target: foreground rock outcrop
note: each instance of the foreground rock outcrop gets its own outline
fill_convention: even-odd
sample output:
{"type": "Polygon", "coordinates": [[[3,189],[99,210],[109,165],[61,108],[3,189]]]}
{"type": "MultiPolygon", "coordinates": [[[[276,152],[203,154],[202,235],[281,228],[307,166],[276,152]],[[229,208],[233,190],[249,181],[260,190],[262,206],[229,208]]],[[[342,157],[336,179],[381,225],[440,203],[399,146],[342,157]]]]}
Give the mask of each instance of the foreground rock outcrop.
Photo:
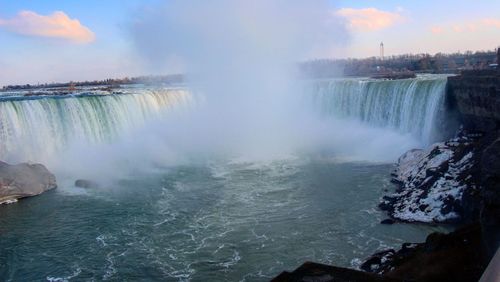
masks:
{"type": "Polygon", "coordinates": [[[270,281],[275,282],[308,282],[310,281],[327,282],[331,281],[338,282],[365,281],[363,282],[394,282],[402,280],[387,277],[374,273],[369,273],[351,269],[310,262],[306,262],[295,270],[291,272],[285,271],[270,281]]]}
{"type": "Polygon", "coordinates": [[[23,163],[15,165],[11,165],[0,161],[0,204],[16,202],[20,198],[38,195],[46,191],[57,187],[55,176],[44,166],[40,164],[35,164],[23,163]]]}
{"type": "Polygon", "coordinates": [[[400,250],[386,250],[375,254],[367,260],[361,265],[361,269],[367,272],[379,274],[389,278],[397,279],[401,281],[478,281],[487,265],[488,261],[482,251],[481,245],[482,231],[479,224],[475,224],[467,226],[449,234],[435,233],[430,234],[424,243],[405,243],[400,250]]]}
{"type": "Polygon", "coordinates": [[[478,223],[460,229],[449,234],[435,233],[430,234],[424,243],[405,243],[399,251],[391,249],[374,254],[361,265],[361,270],[357,270],[338,267],[309,262],[305,263],[292,272],[284,272],[272,280],[273,282],[290,281],[320,281],[324,282],[361,281],[416,281],[420,282],[435,281],[478,281],[482,275],[488,263],[481,251],[482,231],[478,223]]]}

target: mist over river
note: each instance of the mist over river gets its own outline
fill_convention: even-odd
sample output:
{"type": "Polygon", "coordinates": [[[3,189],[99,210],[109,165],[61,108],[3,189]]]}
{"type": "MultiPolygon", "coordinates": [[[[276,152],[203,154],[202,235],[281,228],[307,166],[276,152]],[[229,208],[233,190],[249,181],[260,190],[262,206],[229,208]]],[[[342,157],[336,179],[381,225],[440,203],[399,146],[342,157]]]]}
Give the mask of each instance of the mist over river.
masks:
{"type": "Polygon", "coordinates": [[[140,86],[122,89],[123,94],[106,94],[84,91],[78,95],[27,97],[14,93],[0,97],[0,159],[15,162],[30,160],[45,163],[56,175],[59,188],[0,208],[0,277],[7,281],[135,281],[139,280],[196,281],[266,281],[285,270],[293,269],[306,260],[356,267],[365,258],[379,249],[398,247],[402,242],[421,241],[436,228],[424,225],[382,225],[378,223],[386,217],[376,206],[384,192],[394,190],[389,176],[397,157],[406,150],[430,143],[437,139],[435,128],[442,118],[445,76],[420,76],[415,79],[388,81],[365,79],[319,80],[305,83],[297,100],[306,111],[297,111],[291,133],[292,139],[263,139],[263,143],[271,143],[270,150],[259,151],[240,142],[235,150],[234,134],[222,135],[207,122],[200,127],[187,122],[185,117],[196,116],[205,99],[203,95],[182,87],[165,89],[140,86]],[[101,187],[84,189],[75,187],[74,182],[78,177],[98,181],[101,187]],[[228,142],[211,140],[211,136],[228,138],[228,142]],[[215,144],[221,145],[216,150],[208,151],[215,144]]]}

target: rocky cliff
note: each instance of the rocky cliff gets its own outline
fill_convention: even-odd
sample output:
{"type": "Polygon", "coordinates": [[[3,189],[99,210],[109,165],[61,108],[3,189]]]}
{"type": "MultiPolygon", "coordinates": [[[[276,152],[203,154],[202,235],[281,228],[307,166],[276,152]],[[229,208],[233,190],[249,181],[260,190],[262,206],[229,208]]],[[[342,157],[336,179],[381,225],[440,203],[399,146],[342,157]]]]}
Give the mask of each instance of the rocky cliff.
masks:
{"type": "MultiPolygon", "coordinates": [[[[486,71],[473,71],[465,72],[459,76],[449,78],[447,89],[447,95],[450,101],[450,110],[456,111],[465,131],[477,133],[480,137],[473,149],[478,153],[474,164],[477,174],[479,189],[476,197],[465,198],[465,205],[477,207],[477,212],[471,214],[470,221],[479,220],[483,234],[483,244],[489,257],[491,258],[500,245],[500,69],[486,71]]],[[[500,48],[497,61],[500,61],[500,48]]]]}
{"type": "Polygon", "coordinates": [[[48,171],[46,167],[40,164],[35,164],[23,163],[15,165],[11,165],[0,161],[0,204],[16,202],[20,198],[38,195],[46,191],[57,187],[55,176],[48,171]]]}
{"type": "Polygon", "coordinates": [[[498,70],[466,71],[460,75],[448,78],[447,91],[447,98],[450,110],[457,112],[461,123],[463,124],[465,129],[475,131],[489,132],[498,130],[500,127],[500,69],[498,70]]]}
{"type": "MultiPolygon", "coordinates": [[[[476,162],[481,186],[480,195],[476,201],[479,205],[479,218],[482,228],[485,232],[485,243],[489,245],[490,254],[499,246],[500,236],[500,124],[500,67],[495,70],[481,71],[468,71],[459,76],[449,78],[447,88],[447,94],[450,110],[456,112],[466,131],[477,132],[482,135],[480,142],[476,147],[476,151],[480,152],[480,158],[476,162]]],[[[500,47],[497,54],[497,62],[500,62],[500,47]]]]}

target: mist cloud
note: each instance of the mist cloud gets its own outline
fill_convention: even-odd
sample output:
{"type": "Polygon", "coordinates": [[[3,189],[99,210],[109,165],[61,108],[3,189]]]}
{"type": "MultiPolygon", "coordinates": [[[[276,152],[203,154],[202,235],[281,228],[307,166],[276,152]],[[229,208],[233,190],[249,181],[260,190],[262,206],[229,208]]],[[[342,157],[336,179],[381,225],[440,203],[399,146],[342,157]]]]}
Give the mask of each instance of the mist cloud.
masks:
{"type": "Polygon", "coordinates": [[[205,147],[235,151],[258,151],[275,152],[287,146],[300,132],[294,119],[299,116],[295,111],[299,108],[293,72],[298,61],[330,48],[347,37],[341,22],[331,11],[328,1],[282,0],[268,1],[264,0],[250,1],[215,0],[211,1],[172,1],[156,6],[145,7],[137,15],[130,29],[134,45],[141,56],[155,70],[169,69],[168,61],[174,56],[184,62],[191,88],[198,97],[203,96],[204,106],[196,111],[195,117],[189,119],[194,122],[184,126],[188,136],[184,139],[204,140],[196,143],[195,148],[205,147]]]}
{"type": "Polygon", "coordinates": [[[345,40],[346,34],[337,16],[332,14],[328,1],[311,1],[299,0],[289,1],[279,0],[267,1],[263,0],[249,1],[245,0],[185,1],[174,0],[155,6],[146,6],[136,14],[130,29],[134,45],[139,54],[153,67],[164,67],[169,57],[178,56],[185,60],[189,72],[199,72],[208,67],[212,72],[214,67],[232,67],[259,64],[272,58],[273,63],[297,61],[309,56],[311,52],[329,48],[336,44],[345,40]]]}

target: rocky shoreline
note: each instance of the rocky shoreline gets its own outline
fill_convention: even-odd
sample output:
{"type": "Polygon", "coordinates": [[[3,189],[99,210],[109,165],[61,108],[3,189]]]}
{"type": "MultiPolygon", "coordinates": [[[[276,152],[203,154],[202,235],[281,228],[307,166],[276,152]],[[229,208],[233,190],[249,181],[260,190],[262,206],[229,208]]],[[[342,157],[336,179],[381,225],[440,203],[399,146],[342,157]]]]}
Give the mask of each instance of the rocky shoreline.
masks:
{"type": "Polygon", "coordinates": [[[461,228],[449,234],[433,233],[428,236],[425,242],[421,243],[404,243],[400,250],[396,251],[392,249],[382,251],[373,255],[364,262],[360,268],[366,272],[379,274],[385,277],[393,278],[405,281],[478,281],[487,265],[488,261],[484,257],[485,255],[481,248],[482,234],[481,226],[478,224],[473,224],[468,226],[461,228]]]}
{"type": "Polygon", "coordinates": [[[7,204],[17,202],[18,199],[26,197],[35,196],[49,190],[57,188],[56,178],[46,167],[41,164],[22,163],[13,165],[0,161],[0,204],[7,204]]]}
{"type": "Polygon", "coordinates": [[[307,262],[292,272],[283,272],[272,280],[273,282],[300,281],[320,281],[324,282],[331,281],[339,282],[356,281],[380,281],[384,282],[401,281],[479,281],[488,263],[485,259],[480,247],[482,239],[481,227],[478,223],[460,229],[449,234],[435,233],[430,234],[424,243],[404,243],[401,249],[396,251],[392,249],[381,251],[371,256],[361,265],[360,270],[351,269],[320,264],[311,262],[307,262]]]}
{"type": "Polygon", "coordinates": [[[408,151],[399,158],[392,180],[397,186],[396,191],[383,197],[379,206],[392,218],[381,223],[390,223],[397,221],[407,223],[416,222],[434,224],[454,224],[459,227],[449,234],[431,233],[423,243],[404,243],[399,250],[383,250],[371,256],[360,266],[360,270],[342,268],[307,262],[294,271],[282,273],[272,281],[478,281],[500,246],[500,70],[468,71],[460,75],[448,79],[446,99],[450,124],[463,124],[455,137],[443,142],[436,143],[425,149],[416,149],[408,151]]]}

